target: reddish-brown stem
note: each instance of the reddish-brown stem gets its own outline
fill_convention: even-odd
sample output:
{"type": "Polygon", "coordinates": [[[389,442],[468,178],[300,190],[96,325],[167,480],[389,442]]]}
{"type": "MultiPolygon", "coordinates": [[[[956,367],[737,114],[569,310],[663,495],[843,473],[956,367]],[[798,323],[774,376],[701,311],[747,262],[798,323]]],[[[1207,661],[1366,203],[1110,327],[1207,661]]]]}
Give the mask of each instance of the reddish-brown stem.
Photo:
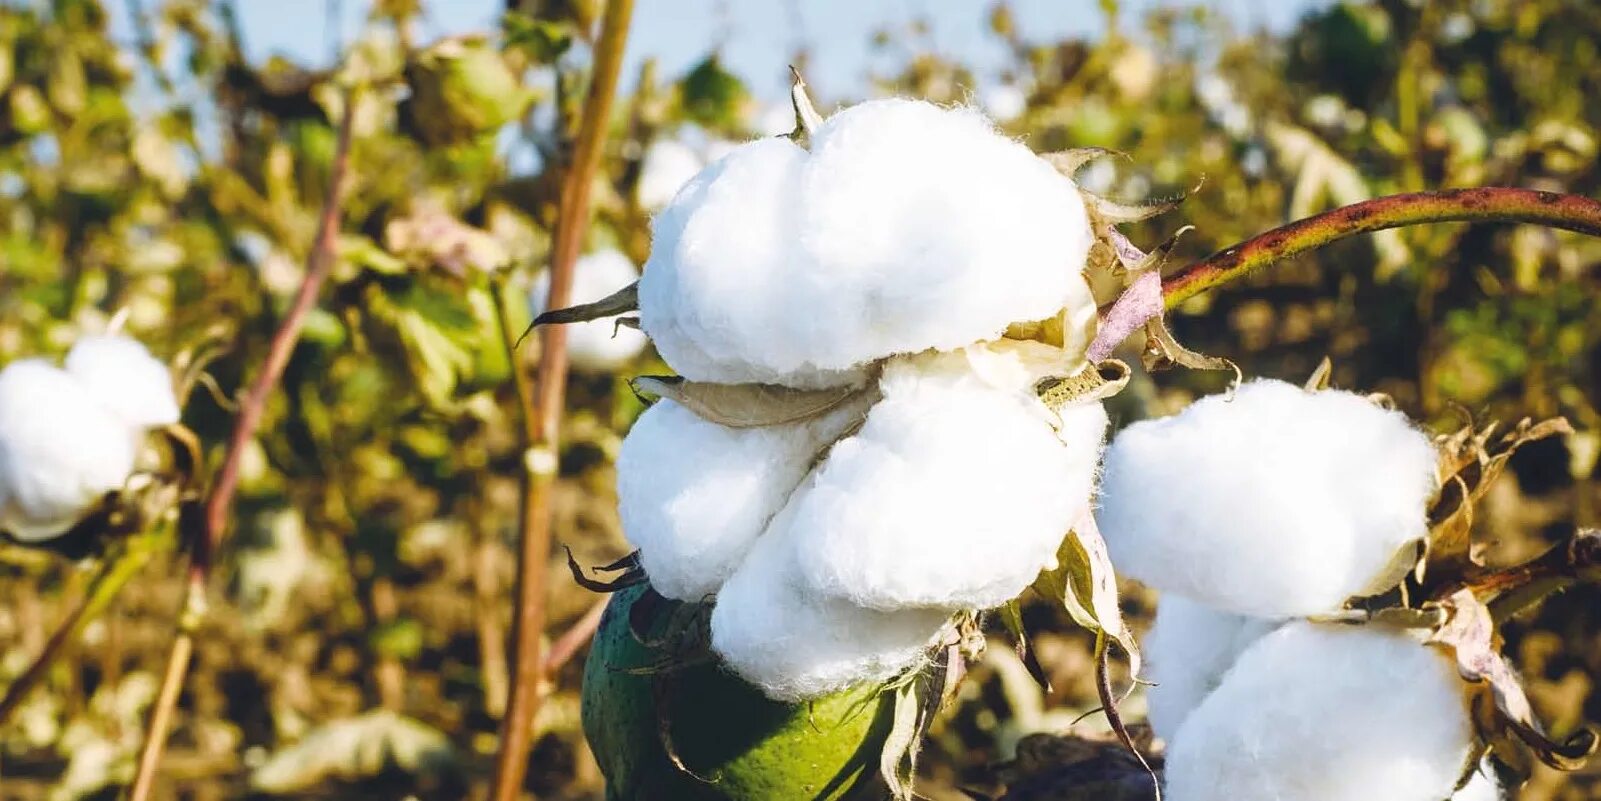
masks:
{"type": "Polygon", "coordinates": [[[184,609],[157,698],[150,717],[128,801],[145,801],[149,797],[193,650],[193,633],[203,618],[205,587],[214,556],[225,535],[244,453],[261,422],[267,400],[278,384],[311,309],[334,265],[353,128],[355,93],[347,93],[327,190],[301,286],[271,339],[264,363],[241,400],[230,439],[206,503],[201,535],[190,545],[193,549],[184,609]]]}
{"type": "Polygon", "coordinates": [[[1418,224],[1444,222],[1489,222],[1537,224],[1601,237],[1601,203],[1586,197],[1507,187],[1476,188],[1392,195],[1345,206],[1282,226],[1191,264],[1164,279],[1162,288],[1168,309],[1201,292],[1229,282],[1268,265],[1352,235],[1418,224]]]}
{"type": "Polygon", "coordinates": [[[603,595],[576,621],[558,638],[553,641],[544,661],[544,670],[546,675],[552,675],[566,665],[594,635],[598,628],[610,599],[610,595],[603,595]]]}
{"type": "MultiPolygon", "coordinates": [[[[535,385],[530,392],[516,359],[512,358],[524,428],[525,442],[522,508],[515,613],[513,620],[512,680],[490,797],[494,801],[511,801],[519,796],[526,768],[544,673],[540,650],[545,614],[545,580],[550,549],[550,488],[557,475],[559,427],[563,410],[567,367],[565,326],[542,327],[540,358],[535,385]]],[[[548,308],[560,308],[568,305],[573,271],[590,218],[590,193],[609,125],[634,0],[609,0],[601,24],[601,32],[594,51],[593,72],[572,160],[563,178],[558,220],[553,239],[548,308]]],[[[502,333],[511,336],[502,319],[502,333]]]]}

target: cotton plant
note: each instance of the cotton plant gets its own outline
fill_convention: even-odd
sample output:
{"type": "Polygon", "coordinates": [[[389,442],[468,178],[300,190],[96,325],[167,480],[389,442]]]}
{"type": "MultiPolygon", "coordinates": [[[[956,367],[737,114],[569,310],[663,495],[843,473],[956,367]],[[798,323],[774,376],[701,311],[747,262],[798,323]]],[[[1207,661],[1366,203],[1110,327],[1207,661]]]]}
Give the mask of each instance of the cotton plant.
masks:
{"type": "Polygon", "coordinates": [[[22,544],[42,544],[61,536],[98,508],[109,493],[120,491],[133,475],[147,432],[178,422],[179,408],[170,371],[137,340],[118,334],[84,336],[71,348],[62,366],[41,358],[21,358],[0,369],[0,529],[22,544]]]}
{"type": "MultiPolygon", "coordinates": [[[[1080,191],[1070,175],[1093,151],[1042,157],[1000,133],[979,111],[901,99],[869,101],[822,118],[797,84],[795,131],[738,145],[690,178],[652,220],[652,250],[638,283],[536,321],[613,326],[616,314],[643,332],[676,375],[635,378],[635,392],[653,401],[624,440],[616,467],[623,532],[639,551],[607,569],[622,572],[609,589],[649,585],[617,619],[642,632],[664,618],[674,622],[669,664],[710,659],[778,705],[813,704],[868,686],[897,699],[895,729],[877,734],[886,756],[866,772],[903,797],[917,737],[951,677],[982,644],[976,621],[990,609],[1014,621],[1018,596],[1036,584],[1080,614],[1074,616],[1138,657],[1116,609],[1115,586],[1089,511],[1108,420],[1100,401],[1123,387],[1128,368],[1097,350],[1098,302],[1086,270],[1107,269],[1118,254],[1148,268],[1145,254],[1113,244],[1114,224],[1155,212],[1113,204],[1080,191]]],[[[596,698],[587,706],[593,738],[609,741],[607,700],[596,698]]]]}
{"type": "MultiPolygon", "coordinates": [[[[1572,767],[1596,746],[1588,731],[1554,742],[1537,725],[1517,680],[1499,652],[1494,607],[1539,566],[1493,571],[1483,566],[1466,534],[1474,503],[1520,444],[1565,430],[1562,420],[1522,424],[1497,439],[1493,426],[1432,437],[1380,398],[1331,389],[1323,369],[1305,386],[1261,379],[1198,401],[1172,416],[1130,424],[1107,447],[1096,516],[1117,570],[1163,592],[1154,625],[1143,644],[1153,685],[1147,691],[1150,724],[1167,743],[1165,787],[1169,799],[1288,798],[1321,801],[1382,797],[1403,801],[1495,797],[1498,784],[1481,762],[1487,748],[1499,763],[1526,769],[1531,756],[1557,767],[1572,767]]],[[[1533,564],[1574,566],[1593,559],[1598,537],[1590,531],[1533,564]]]]}

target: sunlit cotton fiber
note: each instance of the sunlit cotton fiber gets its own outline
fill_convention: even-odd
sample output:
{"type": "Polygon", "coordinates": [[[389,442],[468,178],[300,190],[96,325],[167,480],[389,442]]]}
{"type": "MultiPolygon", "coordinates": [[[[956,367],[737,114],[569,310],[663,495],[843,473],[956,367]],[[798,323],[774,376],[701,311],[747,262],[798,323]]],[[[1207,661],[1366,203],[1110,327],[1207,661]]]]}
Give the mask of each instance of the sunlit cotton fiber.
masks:
{"type": "Polygon", "coordinates": [[[820,696],[862,682],[883,682],[920,663],[932,641],[943,634],[949,614],[931,610],[875,611],[812,591],[795,569],[793,547],[783,520],[787,510],[774,520],[774,530],[761,538],[718,595],[711,617],[712,647],[730,669],[777,701],[797,701],[820,696]]]}
{"type": "MultiPolygon", "coordinates": [[[[618,325],[614,319],[606,318],[567,325],[567,350],[569,361],[575,369],[596,372],[612,371],[628,363],[643,351],[647,343],[646,335],[635,329],[618,325]]],[[[603,250],[582,257],[575,263],[570,305],[576,305],[600,300],[636,281],[640,277],[637,268],[624,254],[615,250],[603,250]]],[[[537,315],[547,309],[550,277],[547,271],[538,275],[530,289],[529,299],[531,310],[537,315]]]]}
{"type": "Polygon", "coordinates": [[[65,371],[39,359],[16,360],[0,371],[0,500],[0,527],[24,542],[45,540],[67,531],[104,493],[121,487],[134,467],[138,432],[101,403],[95,392],[65,371]]]}
{"type": "Polygon", "coordinates": [[[1214,609],[1169,592],[1160,598],[1152,628],[1141,641],[1145,662],[1144,678],[1152,684],[1145,689],[1148,721],[1158,736],[1170,741],[1186,718],[1219,683],[1241,653],[1259,638],[1278,625],[1278,621],[1247,617],[1214,609]]]}
{"type": "Polygon", "coordinates": [[[829,118],[812,136],[810,152],[787,139],[764,139],[737,148],[693,179],[653,221],[653,249],[641,286],[641,322],[669,364],[687,377],[703,380],[752,381],[816,387],[879,358],[933,348],[947,350],[998,337],[1010,323],[1050,318],[1064,308],[1093,307],[1081,271],[1092,237],[1077,187],[1021,144],[1002,136],[976,111],[905,100],[878,100],[852,107],[829,118]]]}
{"type": "Polygon", "coordinates": [[[1373,626],[1358,627],[1292,622],[1261,638],[1242,655],[1217,688],[1190,715],[1169,743],[1166,759],[1166,795],[1174,801],[1371,801],[1436,801],[1449,797],[1467,762],[1473,737],[1464,697],[1464,685],[1446,654],[1406,633],[1373,626]]]}
{"type": "Polygon", "coordinates": [[[1205,397],[1175,416],[1133,424],[1114,438],[1104,460],[1098,519],[1119,573],[1221,609],[1263,617],[1307,615],[1335,611],[1349,596],[1379,592],[1399,580],[1397,554],[1426,535],[1426,508],[1436,485],[1436,452],[1429,437],[1398,412],[1383,409],[1359,395],[1333,390],[1312,392],[1281,381],[1259,380],[1242,385],[1232,396],[1205,397]]]}
{"type": "Polygon", "coordinates": [[[665,597],[693,601],[717,591],[806,474],[821,451],[864,413],[865,403],[855,402],[808,422],[764,427],[735,429],[704,420],[674,401],[662,399],[641,415],[625,438],[617,464],[619,505],[625,537],[638,549],[654,588],[665,597]]]}
{"type": "Polygon", "coordinates": [[[178,422],[180,411],[168,366],[153,357],[143,344],[129,337],[117,335],[84,336],[77,341],[66,356],[64,370],[81,383],[95,400],[112,411],[130,426],[144,429],[178,422]]]}
{"type": "Polygon", "coordinates": [[[891,361],[881,380],[883,399],[871,409],[861,430],[837,444],[791,502],[790,522],[802,575],[818,592],[882,611],[907,608],[991,608],[1018,596],[1054,559],[1063,538],[1088,505],[1107,417],[1098,402],[1068,408],[1060,435],[1052,426],[1052,415],[1033,394],[1031,372],[1049,357],[1028,365],[1019,353],[1061,355],[1061,350],[1028,341],[891,361]]]}

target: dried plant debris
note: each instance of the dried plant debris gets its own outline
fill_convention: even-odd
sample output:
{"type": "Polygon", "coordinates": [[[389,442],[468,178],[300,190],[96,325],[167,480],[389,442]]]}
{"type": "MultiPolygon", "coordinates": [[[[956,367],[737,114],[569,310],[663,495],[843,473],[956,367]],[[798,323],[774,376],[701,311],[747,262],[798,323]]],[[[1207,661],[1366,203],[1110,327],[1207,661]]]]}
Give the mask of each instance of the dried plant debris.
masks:
{"type": "Polygon", "coordinates": [[[1552,436],[1573,434],[1573,429],[1566,419],[1558,417],[1535,423],[1529,418],[1521,419],[1511,430],[1497,436],[1499,425],[1493,422],[1477,428],[1470,419],[1455,433],[1437,438],[1440,490],[1429,512],[1430,531],[1424,560],[1419,563],[1417,579],[1434,587],[1459,580],[1483,566],[1481,547],[1471,540],[1474,507],[1501,473],[1514,453],[1523,445],[1552,436]]]}

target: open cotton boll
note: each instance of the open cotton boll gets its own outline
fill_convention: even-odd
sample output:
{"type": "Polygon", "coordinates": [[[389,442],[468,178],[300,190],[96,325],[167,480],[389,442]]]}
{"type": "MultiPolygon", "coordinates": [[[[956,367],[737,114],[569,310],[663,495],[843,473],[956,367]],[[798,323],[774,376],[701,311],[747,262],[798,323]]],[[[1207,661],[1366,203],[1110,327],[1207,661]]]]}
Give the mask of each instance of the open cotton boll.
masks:
{"type": "Polygon", "coordinates": [[[653,249],[640,286],[641,323],[669,364],[688,378],[711,381],[757,381],[797,386],[821,386],[858,379],[861,366],[888,356],[954,348],[1000,337],[1010,323],[1049,319],[1065,308],[1081,312],[1095,308],[1081,271],[1092,238],[1083,204],[1073,183],[1022,145],[1001,135],[977,112],[900,99],[865,103],[831,117],[811,136],[811,152],[786,139],[765,139],[740,146],[696,176],[653,221],[653,249]]]}
{"type": "Polygon", "coordinates": [[[1247,617],[1214,609],[1170,592],[1161,596],[1152,628],[1142,641],[1146,677],[1152,683],[1146,690],[1147,718],[1155,733],[1170,742],[1186,718],[1219,683],[1240,654],[1259,638],[1279,625],[1278,621],[1247,617]]]}
{"type": "Polygon", "coordinates": [[[741,145],[702,171],[654,218],[652,251],[639,286],[640,321],[664,360],[683,377],[693,380],[726,383],[760,382],[807,388],[838,386],[861,381],[862,371],[822,369],[806,362],[808,339],[830,322],[827,309],[815,307],[819,296],[797,279],[807,273],[795,244],[796,192],[805,151],[788,139],[772,138],[741,145]]]}
{"type": "Polygon", "coordinates": [[[5,482],[0,509],[0,527],[21,541],[41,541],[66,532],[104,493],[120,488],[134,467],[137,432],[100,403],[100,397],[73,376],[43,360],[27,359],[13,362],[0,371],[0,479],[5,482]]]}
{"type": "Polygon", "coordinates": [[[816,455],[865,412],[865,402],[850,402],[823,416],[802,423],[735,429],[704,420],[672,400],[662,399],[643,413],[626,436],[616,465],[619,506],[625,537],[640,550],[642,562],[657,592],[669,598],[697,602],[721,586],[809,470],[816,455]]]}
{"type": "Polygon", "coordinates": [[[1461,680],[1447,656],[1407,634],[1374,626],[1352,627],[1292,621],[1262,638],[1244,652],[1217,689],[1191,713],[1170,742],[1166,757],[1166,795],[1175,801],[1238,801],[1242,799],[1294,799],[1298,801],[1435,801],[1450,797],[1469,755],[1473,737],[1461,680]]]}
{"type": "Polygon", "coordinates": [[[1022,144],[999,134],[988,119],[970,108],[943,108],[923,101],[888,99],[861,103],[831,116],[815,133],[803,178],[800,235],[816,275],[809,280],[830,288],[832,336],[819,342],[815,363],[828,368],[929,348],[945,350],[999,337],[1010,323],[1048,319],[1064,308],[1094,307],[1081,271],[1093,238],[1081,197],[1073,183],[1022,144]]]}
{"type": "Polygon", "coordinates": [[[876,611],[860,607],[840,599],[823,596],[810,589],[795,569],[793,545],[783,521],[788,509],[774,521],[774,529],[761,537],[718,595],[710,620],[712,647],[730,669],[775,700],[791,702],[817,697],[863,682],[884,682],[919,663],[931,643],[943,633],[950,617],[947,612],[931,610],[876,611]]]}
{"type": "Polygon", "coordinates": [[[168,366],[152,356],[143,344],[129,337],[118,335],[84,336],[78,340],[66,356],[65,370],[81,383],[95,400],[112,411],[131,427],[146,428],[176,423],[181,415],[168,366]]]}
{"type": "Polygon", "coordinates": [[[1133,424],[1114,438],[1104,460],[1098,521],[1118,571],[1162,591],[1178,593],[1220,609],[1263,617],[1301,616],[1337,610],[1348,597],[1382,591],[1396,579],[1397,553],[1426,535],[1426,508],[1436,486],[1436,452],[1429,437],[1398,412],[1386,410],[1353,393],[1329,390],[1312,392],[1281,381],[1257,380],[1240,386],[1231,400],[1219,395],[1201,399],[1176,416],[1133,424]]]}
{"type": "Polygon", "coordinates": [[[687,144],[674,140],[658,140],[647,149],[642,160],[640,176],[636,189],[636,195],[640,206],[645,209],[658,209],[670,202],[679,190],[705,166],[700,155],[687,144]]]}
{"type": "Polygon", "coordinates": [[[869,412],[861,430],[839,442],[791,501],[789,519],[802,575],[816,591],[870,608],[992,608],[1015,598],[1054,560],[1063,538],[1088,505],[1107,416],[1098,402],[1072,407],[1062,415],[1061,436],[1053,428],[1049,413],[1033,394],[1017,351],[1057,350],[1031,341],[891,361],[881,381],[882,399],[869,412]],[[1021,379],[1022,386],[995,386],[985,376],[1021,379]]]}
{"type": "MultiPolygon", "coordinates": [[[[612,371],[628,363],[643,351],[647,343],[647,337],[639,330],[617,325],[614,319],[599,319],[568,325],[567,350],[569,361],[577,369],[595,372],[612,371]]],[[[627,256],[616,250],[601,250],[582,257],[575,264],[570,300],[571,306],[598,301],[636,281],[640,273],[627,256]]],[[[530,288],[529,299],[531,311],[536,315],[547,309],[550,279],[548,271],[538,275],[530,288]]]]}

